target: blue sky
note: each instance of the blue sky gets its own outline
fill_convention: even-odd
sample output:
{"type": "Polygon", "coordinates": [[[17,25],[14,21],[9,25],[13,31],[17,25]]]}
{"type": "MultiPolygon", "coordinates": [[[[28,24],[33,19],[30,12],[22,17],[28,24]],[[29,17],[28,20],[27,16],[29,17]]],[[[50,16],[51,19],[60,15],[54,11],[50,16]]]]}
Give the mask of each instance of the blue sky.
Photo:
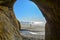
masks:
{"type": "Polygon", "coordinates": [[[19,21],[45,21],[45,20],[41,12],[37,6],[32,2],[28,0],[17,0],[14,5],[14,11],[16,16],[19,21]]]}

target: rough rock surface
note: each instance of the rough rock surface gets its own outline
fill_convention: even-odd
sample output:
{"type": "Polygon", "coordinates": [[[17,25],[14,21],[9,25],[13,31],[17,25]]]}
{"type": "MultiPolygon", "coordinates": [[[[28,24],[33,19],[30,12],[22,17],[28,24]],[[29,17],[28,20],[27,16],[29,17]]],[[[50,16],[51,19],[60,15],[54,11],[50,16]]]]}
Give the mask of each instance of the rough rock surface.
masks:
{"type": "Polygon", "coordinates": [[[36,4],[42,12],[42,13],[44,16],[47,22],[46,24],[45,31],[45,40],[60,40],[60,0],[32,0],[35,4],[36,2],[36,4]]]}
{"type": "Polygon", "coordinates": [[[21,27],[19,22],[16,18],[13,11],[13,6],[12,5],[14,4],[15,0],[0,0],[0,40],[22,40],[19,30],[20,28],[21,27]]]}

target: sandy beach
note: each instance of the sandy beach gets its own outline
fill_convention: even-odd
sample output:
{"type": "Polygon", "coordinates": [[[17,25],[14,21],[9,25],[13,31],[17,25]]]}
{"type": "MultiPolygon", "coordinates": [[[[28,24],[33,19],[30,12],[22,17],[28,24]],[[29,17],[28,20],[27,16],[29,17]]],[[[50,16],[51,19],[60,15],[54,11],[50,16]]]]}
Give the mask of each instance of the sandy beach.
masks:
{"type": "Polygon", "coordinates": [[[22,36],[23,40],[45,40],[45,29],[44,25],[38,24],[30,24],[32,25],[28,24],[24,24],[23,26],[22,24],[22,27],[20,31],[20,32],[22,36]]]}

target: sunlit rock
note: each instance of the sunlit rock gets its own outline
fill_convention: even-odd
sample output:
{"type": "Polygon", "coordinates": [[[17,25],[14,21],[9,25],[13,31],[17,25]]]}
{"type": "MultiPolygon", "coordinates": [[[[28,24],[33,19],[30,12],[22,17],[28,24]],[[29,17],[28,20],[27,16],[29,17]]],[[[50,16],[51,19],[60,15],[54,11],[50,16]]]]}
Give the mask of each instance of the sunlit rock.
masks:
{"type": "Polygon", "coordinates": [[[21,36],[19,31],[21,26],[20,27],[20,23],[16,18],[13,11],[13,5],[15,1],[16,0],[0,0],[0,40],[22,40],[21,36]]]}

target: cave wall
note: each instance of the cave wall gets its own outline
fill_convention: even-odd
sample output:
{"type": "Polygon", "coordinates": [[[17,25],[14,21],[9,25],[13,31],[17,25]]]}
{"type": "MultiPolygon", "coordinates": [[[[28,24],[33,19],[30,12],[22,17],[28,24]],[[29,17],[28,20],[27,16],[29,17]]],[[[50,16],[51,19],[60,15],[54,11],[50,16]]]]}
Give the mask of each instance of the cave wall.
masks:
{"type": "Polygon", "coordinates": [[[16,0],[0,0],[0,40],[22,40],[21,36],[19,31],[21,27],[20,24],[21,23],[17,20],[13,11],[13,7],[14,3],[16,0]]]}
{"type": "Polygon", "coordinates": [[[32,0],[38,7],[40,9],[46,20],[45,33],[45,40],[60,40],[60,0],[32,0]]]}
{"type": "MultiPolygon", "coordinates": [[[[43,14],[45,18],[47,23],[46,22],[45,33],[45,40],[60,40],[60,7],[59,3],[60,5],[60,0],[32,0],[35,4],[36,2],[36,4],[42,12],[42,14],[43,14]]],[[[19,32],[20,27],[21,27],[19,22],[16,18],[13,11],[13,5],[16,0],[0,0],[0,40],[22,40],[21,36],[19,32]]]]}

